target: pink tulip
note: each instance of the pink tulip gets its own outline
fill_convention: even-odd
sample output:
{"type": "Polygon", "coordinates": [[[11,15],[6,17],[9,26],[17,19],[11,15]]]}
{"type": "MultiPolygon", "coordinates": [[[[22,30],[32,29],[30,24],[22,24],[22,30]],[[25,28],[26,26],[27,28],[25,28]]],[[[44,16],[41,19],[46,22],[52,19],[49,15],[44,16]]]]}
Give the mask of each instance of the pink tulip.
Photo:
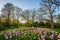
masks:
{"type": "Polygon", "coordinates": [[[58,36],[58,32],[55,32],[55,35],[58,36]]]}
{"type": "Polygon", "coordinates": [[[45,35],[40,38],[43,40],[45,40],[45,35]]]}
{"type": "Polygon", "coordinates": [[[60,40],[60,33],[58,36],[58,40],[60,40]]]}
{"type": "Polygon", "coordinates": [[[50,39],[53,40],[54,40],[54,35],[49,36],[50,39]]]}
{"type": "Polygon", "coordinates": [[[15,35],[18,36],[21,34],[19,32],[15,32],[15,35]]]}
{"type": "Polygon", "coordinates": [[[12,35],[10,35],[10,38],[12,38],[12,35]]]}
{"type": "Polygon", "coordinates": [[[12,32],[9,32],[9,35],[12,35],[12,32]]]}
{"type": "Polygon", "coordinates": [[[44,40],[46,39],[41,39],[44,40]]]}
{"type": "Polygon", "coordinates": [[[8,40],[8,36],[6,35],[4,35],[6,40],[8,40]]]}
{"type": "Polygon", "coordinates": [[[47,35],[47,32],[44,32],[44,35],[47,35]]]}
{"type": "Polygon", "coordinates": [[[41,40],[39,36],[38,39],[39,40],[41,40]]]}

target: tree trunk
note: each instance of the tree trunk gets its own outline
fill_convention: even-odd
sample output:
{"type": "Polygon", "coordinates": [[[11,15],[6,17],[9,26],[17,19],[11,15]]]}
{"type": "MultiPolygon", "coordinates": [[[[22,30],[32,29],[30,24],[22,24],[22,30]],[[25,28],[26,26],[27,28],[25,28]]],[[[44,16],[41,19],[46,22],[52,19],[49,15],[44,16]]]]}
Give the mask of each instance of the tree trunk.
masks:
{"type": "Polygon", "coordinates": [[[53,13],[50,12],[51,24],[51,28],[54,28],[54,24],[53,17],[53,13]]]}
{"type": "Polygon", "coordinates": [[[49,8],[48,6],[50,16],[51,24],[51,28],[54,28],[53,19],[53,14],[51,9],[51,5],[49,1],[49,8]]]}
{"type": "Polygon", "coordinates": [[[50,9],[50,16],[51,24],[51,28],[54,28],[53,16],[53,12],[52,14],[50,9]]]}

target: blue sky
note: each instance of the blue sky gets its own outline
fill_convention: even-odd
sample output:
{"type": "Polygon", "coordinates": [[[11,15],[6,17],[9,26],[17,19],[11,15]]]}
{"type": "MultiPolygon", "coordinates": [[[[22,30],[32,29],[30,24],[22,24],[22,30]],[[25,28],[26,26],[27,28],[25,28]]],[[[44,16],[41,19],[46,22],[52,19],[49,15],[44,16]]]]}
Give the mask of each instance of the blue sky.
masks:
{"type": "Polygon", "coordinates": [[[3,8],[4,5],[8,2],[14,4],[14,6],[17,6],[23,9],[23,10],[30,9],[38,9],[40,5],[40,0],[0,0],[0,11],[2,7],[3,8]]]}

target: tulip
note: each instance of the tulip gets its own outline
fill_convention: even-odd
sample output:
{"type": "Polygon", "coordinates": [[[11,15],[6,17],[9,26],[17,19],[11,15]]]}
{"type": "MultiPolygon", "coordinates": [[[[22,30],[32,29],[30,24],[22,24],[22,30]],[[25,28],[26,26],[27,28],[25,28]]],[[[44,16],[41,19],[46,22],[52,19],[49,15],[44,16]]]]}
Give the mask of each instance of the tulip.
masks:
{"type": "Polygon", "coordinates": [[[60,40],[60,33],[58,36],[58,40],[60,40]]]}
{"type": "Polygon", "coordinates": [[[49,36],[50,39],[53,40],[54,40],[54,35],[49,36]]]}
{"type": "Polygon", "coordinates": [[[10,35],[10,38],[12,38],[12,35],[10,35]]]}
{"type": "Polygon", "coordinates": [[[18,36],[18,32],[15,32],[15,35],[18,36]]]}
{"type": "Polygon", "coordinates": [[[19,32],[15,32],[15,35],[18,36],[21,34],[19,32]]]}
{"type": "Polygon", "coordinates": [[[12,32],[9,32],[9,35],[12,35],[12,32]]]}
{"type": "Polygon", "coordinates": [[[58,36],[58,32],[55,32],[55,35],[58,36]]]}
{"type": "Polygon", "coordinates": [[[39,40],[41,40],[39,36],[38,39],[39,40]]]}
{"type": "Polygon", "coordinates": [[[8,40],[8,36],[6,35],[4,35],[6,40],[8,40]]]}
{"type": "Polygon", "coordinates": [[[40,38],[43,40],[45,40],[45,35],[44,35],[40,38]]]}

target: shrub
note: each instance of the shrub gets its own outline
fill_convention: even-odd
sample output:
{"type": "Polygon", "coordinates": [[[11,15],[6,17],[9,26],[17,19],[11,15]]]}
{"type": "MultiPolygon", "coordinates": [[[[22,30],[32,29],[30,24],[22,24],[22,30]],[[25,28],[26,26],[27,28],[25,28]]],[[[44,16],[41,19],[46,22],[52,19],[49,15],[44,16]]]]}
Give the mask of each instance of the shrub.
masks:
{"type": "Polygon", "coordinates": [[[54,27],[56,28],[60,28],[60,23],[54,23],[54,27]]]}
{"type": "Polygon", "coordinates": [[[7,29],[8,28],[12,28],[20,26],[20,22],[16,21],[12,21],[7,19],[6,20],[5,22],[0,22],[0,30],[7,29]]]}
{"type": "Polygon", "coordinates": [[[3,23],[1,21],[0,24],[0,30],[4,29],[3,23]]]}
{"type": "Polygon", "coordinates": [[[38,22],[34,22],[33,26],[35,27],[39,26],[38,22]]]}
{"type": "Polygon", "coordinates": [[[6,19],[6,20],[7,21],[3,22],[3,26],[9,28],[10,28],[11,24],[11,20],[10,19],[6,19]]]}
{"type": "Polygon", "coordinates": [[[50,28],[51,27],[51,23],[50,22],[46,22],[45,25],[45,27],[50,28]]]}
{"type": "Polygon", "coordinates": [[[33,23],[31,22],[29,23],[29,27],[33,27],[31,26],[35,27],[39,26],[38,22],[37,21],[33,23]]]}
{"type": "Polygon", "coordinates": [[[14,22],[12,23],[13,27],[18,27],[19,25],[19,23],[18,22],[14,22]]]}
{"type": "Polygon", "coordinates": [[[39,26],[45,26],[45,23],[41,21],[40,23],[39,21],[39,26]]]}

